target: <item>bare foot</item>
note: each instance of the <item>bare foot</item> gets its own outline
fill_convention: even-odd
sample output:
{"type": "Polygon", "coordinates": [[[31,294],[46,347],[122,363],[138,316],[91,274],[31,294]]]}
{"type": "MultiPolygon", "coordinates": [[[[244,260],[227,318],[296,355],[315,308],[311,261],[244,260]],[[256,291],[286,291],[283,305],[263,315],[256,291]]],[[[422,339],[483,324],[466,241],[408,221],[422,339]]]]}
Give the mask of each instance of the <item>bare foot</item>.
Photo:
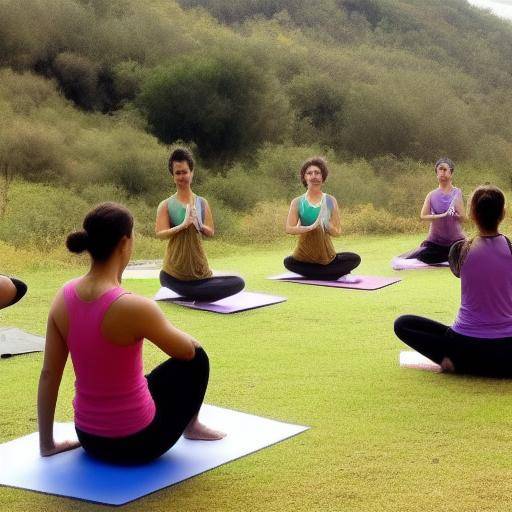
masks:
{"type": "Polygon", "coordinates": [[[226,433],[220,431],[214,430],[200,423],[198,419],[195,419],[187,426],[183,434],[186,439],[193,440],[199,440],[212,441],[219,440],[226,437],[226,433]]]}
{"type": "Polygon", "coordinates": [[[443,372],[448,372],[453,373],[455,370],[455,368],[451,360],[447,357],[444,357],[440,365],[443,372]]]}

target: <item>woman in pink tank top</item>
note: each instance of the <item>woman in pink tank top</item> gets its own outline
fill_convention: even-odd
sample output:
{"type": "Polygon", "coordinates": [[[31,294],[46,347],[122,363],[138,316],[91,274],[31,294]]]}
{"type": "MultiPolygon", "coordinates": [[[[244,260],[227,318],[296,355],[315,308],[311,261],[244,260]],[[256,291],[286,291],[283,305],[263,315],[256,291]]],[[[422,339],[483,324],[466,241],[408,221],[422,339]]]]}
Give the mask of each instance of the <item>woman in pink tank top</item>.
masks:
{"type": "Polygon", "coordinates": [[[86,452],[99,459],[118,464],[135,464],[147,462],[165,453],[183,434],[190,439],[215,440],[225,436],[198,422],[198,415],[208,383],[209,363],[206,353],[194,339],[170,324],[154,301],[126,292],[120,285],[122,273],[130,259],[133,243],[133,218],[127,209],[114,203],[103,203],[90,212],[84,220],[83,230],[70,234],[66,242],[69,250],[76,253],[88,251],[91,257],[91,267],[87,274],[66,284],[58,293],[52,305],[48,319],[44,362],[39,384],[38,401],[40,455],[47,456],[82,445],[86,452]],[[75,374],[74,418],[78,441],[54,441],[53,422],[58,390],[68,354],[71,358],[75,374]],[[144,377],[142,348],[145,337],[171,357],[144,377]]]}

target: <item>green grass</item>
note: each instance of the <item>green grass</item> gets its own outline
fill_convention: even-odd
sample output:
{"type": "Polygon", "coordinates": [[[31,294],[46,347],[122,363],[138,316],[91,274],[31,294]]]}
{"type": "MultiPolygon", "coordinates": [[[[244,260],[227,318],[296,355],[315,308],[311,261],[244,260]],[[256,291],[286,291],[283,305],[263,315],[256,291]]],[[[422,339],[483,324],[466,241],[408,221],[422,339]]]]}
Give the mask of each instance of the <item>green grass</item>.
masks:
{"type": "MultiPolygon", "coordinates": [[[[222,316],[166,304],[161,306],[170,320],[197,337],[208,351],[213,369],[206,401],[210,403],[312,427],[310,431],[125,506],[124,510],[185,511],[266,511],[271,510],[318,511],[506,511],[512,506],[512,460],[510,456],[512,416],[512,381],[482,379],[399,369],[398,354],[403,347],[392,332],[393,319],[401,313],[419,313],[450,324],[456,312],[459,298],[459,282],[447,269],[399,273],[402,283],[372,292],[297,285],[266,280],[265,276],[282,272],[281,261],[293,245],[289,243],[271,248],[247,248],[210,260],[215,269],[238,271],[246,280],[248,290],[263,291],[289,297],[284,304],[233,315],[222,316]]],[[[0,361],[0,443],[36,430],[36,388],[42,357],[39,353],[0,361]]],[[[42,334],[51,297],[63,282],[83,270],[78,267],[44,271],[37,269],[25,275],[31,293],[18,306],[1,312],[0,325],[14,325],[42,334]]],[[[389,265],[391,257],[417,244],[420,237],[348,238],[337,243],[339,249],[359,252],[363,258],[359,273],[394,275],[389,265]]],[[[105,510],[105,507],[9,488],[0,488],[0,510],[105,510]]],[[[57,414],[58,421],[70,421],[73,380],[69,366],[62,384],[57,414]]],[[[150,297],[159,285],[153,280],[129,280],[124,287],[150,297]]],[[[148,370],[166,357],[148,343],[144,356],[148,370]]]]}

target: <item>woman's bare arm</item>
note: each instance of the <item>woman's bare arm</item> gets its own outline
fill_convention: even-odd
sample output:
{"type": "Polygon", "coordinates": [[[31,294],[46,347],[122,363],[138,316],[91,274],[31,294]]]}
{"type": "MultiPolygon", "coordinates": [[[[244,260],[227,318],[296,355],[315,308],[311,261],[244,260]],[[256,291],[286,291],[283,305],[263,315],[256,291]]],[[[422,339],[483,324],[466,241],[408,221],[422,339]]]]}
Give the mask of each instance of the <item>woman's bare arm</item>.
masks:
{"type": "Polygon", "coordinates": [[[191,336],[177,328],[168,320],[155,302],[146,298],[133,294],[125,294],[118,298],[106,312],[102,325],[102,334],[114,343],[122,345],[132,344],[142,338],[146,338],[157,346],[168,355],[177,359],[190,360],[195,356],[195,347],[200,344],[191,336]]]}
{"type": "Polygon", "coordinates": [[[68,355],[68,349],[64,338],[58,327],[57,322],[58,317],[62,317],[65,308],[62,290],[57,296],[52,305],[48,319],[47,326],[43,366],[39,381],[37,406],[38,414],[40,450],[41,456],[47,456],[78,447],[79,443],[75,440],[56,442],[53,433],[53,424],[57,399],[62,376],[68,355]]]}
{"type": "Polygon", "coordinates": [[[299,218],[297,208],[298,199],[294,198],[291,203],[286,223],[285,230],[287,234],[298,235],[305,233],[314,229],[319,225],[320,219],[320,215],[317,219],[311,226],[301,226],[299,218]]]}
{"type": "Polygon", "coordinates": [[[429,221],[446,217],[448,214],[447,212],[440,214],[431,214],[430,201],[431,192],[426,197],[420,213],[420,219],[422,220],[429,221]]]}
{"type": "Polygon", "coordinates": [[[187,212],[184,221],[177,226],[172,227],[170,224],[167,202],[169,200],[163,200],[158,207],[155,225],[155,234],[158,239],[164,240],[170,238],[181,230],[185,229],[193,223],[193,219],[190,215],[190,208],[187,208],[187,212]]]}
{"type": "Polygon", "coordinates": [[[341,223],[338,203],[334,197],[330,196],[333,202],[333,207],[329,221],[328,226],[327,224],[326,230],[330,235],[336,237],[341,234],[341,223]]]}
{"type": "Polygon", "coordinates": [[[204,223],[200,224],[200,231],[204,236],[209,237],[213,237],[214,233],[214,225],[213,218],[210,206],[206,200],[204,200],[204,204],[205,214],[204,223]]]}

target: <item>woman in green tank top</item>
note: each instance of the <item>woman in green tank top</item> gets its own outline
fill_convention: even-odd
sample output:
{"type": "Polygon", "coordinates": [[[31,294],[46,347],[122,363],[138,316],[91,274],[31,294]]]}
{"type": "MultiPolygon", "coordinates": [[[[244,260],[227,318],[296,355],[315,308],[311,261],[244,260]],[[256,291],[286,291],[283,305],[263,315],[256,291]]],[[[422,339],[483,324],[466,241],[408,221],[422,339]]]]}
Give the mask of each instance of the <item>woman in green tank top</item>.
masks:
{"type": "Polygon", "coordinates": [[[293,255],[285,258],[284,265],[288,270],[312,279],[337,280],[343,276],[344,280],[354,282],[354,278],[346,276],[362,261],[357,254],[348,252],[336,253],[330,236],[339,236],[341,232],[340,218],[337,201],[334,197],[322,192],[322,187],[328,175],[328,168],[325,160],[319,156],[308,160],[304,163],[300,171],[301,181],[307,190],[305,194],[292,200],[286,224],[286,233],[299,236],[298,243],[293,255]]]}
{"type": "Polygon", "coordinates": [[[200,301],[215,301],[239,292],[245,287],[244,281],[239,276],[221,276],[213,277],[202,243],[202,236],[212,237],[214,233],[214,225],[211,211],[207,201],[203,198],[195,195],[191,188],[194,166],[192,154],[186,148],[179,148],[172,153],[169,162],[169,170],[176,187],[176,193],[160,203],[157,212],[155,231],[157,238],[168,241],[160,275],[161,285],[171,289],[185,298],[200,301]]]}

